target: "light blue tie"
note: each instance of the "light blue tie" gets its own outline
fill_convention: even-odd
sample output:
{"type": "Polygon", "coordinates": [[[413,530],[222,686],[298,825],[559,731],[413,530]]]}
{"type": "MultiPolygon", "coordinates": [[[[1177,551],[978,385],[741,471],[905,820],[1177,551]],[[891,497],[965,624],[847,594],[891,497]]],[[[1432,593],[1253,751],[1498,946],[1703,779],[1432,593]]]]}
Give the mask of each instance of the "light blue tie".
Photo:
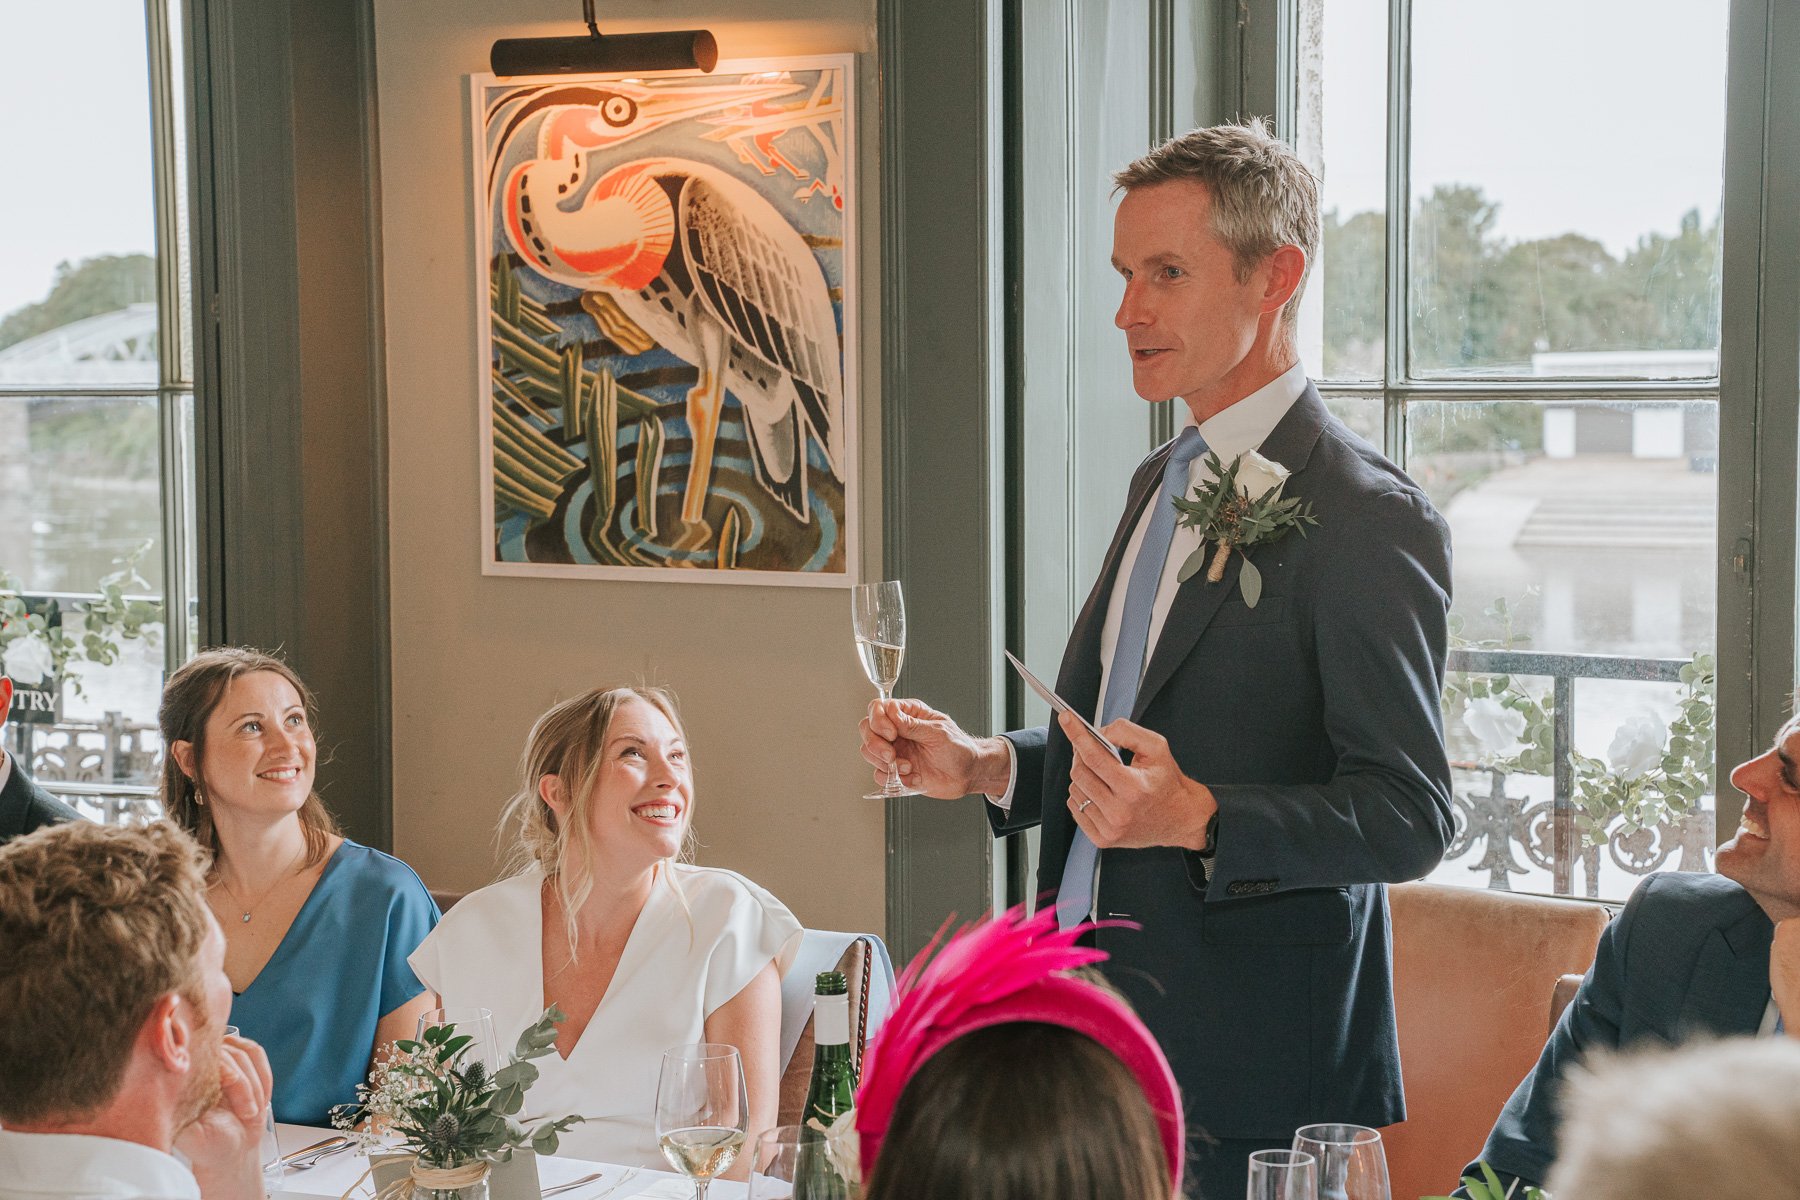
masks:
{"type": "MultiPolygon", "coordinates": [[[[1132,713],[1145,664],[1152,611],[1176,525],[1176,512],[1170,498],[1186,494],[1191,463],[1209,448],[1197,428],[1187,427],[1178,437],[1165,467],[1160,490],[1151,502],[1151,514],[1129,580],[1100,716],[1100,726],[1132,713]]],[[[1099,851],[1085,832],[1077,828],[1063,871],[1055,906],[1059,927],[1065,929],[1087,918],[1092,910],[1099,851]]]]}

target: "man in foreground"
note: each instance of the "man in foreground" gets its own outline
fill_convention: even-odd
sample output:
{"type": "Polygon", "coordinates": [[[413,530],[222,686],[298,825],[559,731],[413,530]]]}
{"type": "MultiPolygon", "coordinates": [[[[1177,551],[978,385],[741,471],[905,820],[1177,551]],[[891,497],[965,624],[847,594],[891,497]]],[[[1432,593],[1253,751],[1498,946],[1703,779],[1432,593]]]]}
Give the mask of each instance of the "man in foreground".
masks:
{"type": "Polygon", "coordinates": [[[1260,122],[1193,130],[1121,170],[1112,257],[1125,289],[1118,311],[1137,395],[1152,403],[1178,398],[1184,430],[1140,465],[1103,567],[1070,637],[1055,689],[1130,757],[1121,763],[1075,721],[979,739],[916,699],[876,704],[862,725],[863,754],[880,771],[896,760],[904,781],[937,798],[984,792],[997,835],[1042,825],[1038,889],[1054,898],[1063,927],[1092,917],[1136,923],[1097,931],[1108,978],[1130,998],[1171,1059],[1191,1128],[1188,1169],[1199,1196],[1243,1195],[1248,1152],[1288,1144],[1296,1126],[1323,1120],[1381,1126],[1403,1118],[1384,883],[1421,877],[1438,864],[1450,835],[1449,777],[1439,711],[1450,587],[1448,529],[1418,486],[1327,412],[1297,355],[1294,333],[1301,286],[1319,238],[1317,181],[1260,122]],[[1309,505],[1317,525],[1279,529],[1245,544],[1179,525],[1174,500],[1213,486],[1236,462],[1240,486],[1309,505]]]}
{"type": "Polygon", "coordinates": [[[232,996],[223,967],[224,939],[204,900],[204,853],[186,835],[165,822],[134,830],[72,822],[36,832],[0,848],[0,941],[7,958],[0,979],[0,1189],[7,1197],[88,1200],[255,1200],[263,1195],[258,1152],[271,1085],[267,1059],[253,1042],[223,1035],[232,996]],[[192,1164],[191,1170],[172,1155],[177,1148],[192,1164]]]}
{"type": "Polygon", "coordinates": [[[1731,1035],[1800,1036],[1800,775],[1800,717],[1784,725],[1770,750],[1734,769],[1730,782],[1747,798],[1737,833],[1715,853],[1716,874],[1666,873],[1647,878],[1602,935],[1595,960],[1532,1071],[1508,1100],[1480,1156],[1506,1181],[1542,1186],[1556,1158],[1562,1087],[1573,1066],[1586,1055],[1642,1042],[1676,1044],[1688,1039],[1731,1035]]]}

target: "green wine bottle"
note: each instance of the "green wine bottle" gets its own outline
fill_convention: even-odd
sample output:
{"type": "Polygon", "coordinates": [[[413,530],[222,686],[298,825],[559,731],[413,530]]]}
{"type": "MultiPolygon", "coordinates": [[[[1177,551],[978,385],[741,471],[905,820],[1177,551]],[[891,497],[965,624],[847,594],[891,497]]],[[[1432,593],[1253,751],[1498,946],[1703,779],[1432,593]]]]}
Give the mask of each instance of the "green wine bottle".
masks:
{"type": "Polygon", "coordinates": [[[849,1200],[855,1194],[827,1149],[825,1131],[853,1107],[857,1078],[850,1046],[848,987],[843,973],[829,970],[816,975],[814,1029],[815,1052],[807,1096],[800,1116],[803,1127],[801,1161],[797,1164],[794,1200],[849,1200]]]}

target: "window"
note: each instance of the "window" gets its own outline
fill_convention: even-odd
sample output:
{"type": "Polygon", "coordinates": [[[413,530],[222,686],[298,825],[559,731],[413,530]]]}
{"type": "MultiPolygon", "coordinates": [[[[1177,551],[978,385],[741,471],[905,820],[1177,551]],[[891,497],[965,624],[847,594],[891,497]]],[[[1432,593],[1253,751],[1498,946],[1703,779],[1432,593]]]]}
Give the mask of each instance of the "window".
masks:
{"type": "Polygon", "coordinates": [[[1453,529],[1455,600],[1445,731],[1455,769],[1457,840],[1433,881],[1617,899],[1656,869],[1709,870],[1713,835],[1719,478],[1719,366],[1728,0],[1530,0],[1483,10],[1439,0],[1300,0],[1290,93],[1295,141],[1324,181],[1324,239],[1303,315],[1302,352],[1334,411],[1403,466],[1428,492],[1453,529]]]}
{"type": "Polygon", "coordinates": [[[150,813],[162,753],[154,722],[165,672],[185,659],[195,639],[191,449],[193,404],[179,19],[171,0],[97,0],[80,6],[19,6],[7,15],[12,53],[0,75],[0,157],[24,165],[45,186],[9,189],[0,207],[0,465],[0,659],[18,687],[4,742],[42,784],[94,817],[110,821],[150,813]],[[84,48],[79,72],[54,55],[24,53],[24,48],[73,44],[84,48]]]}

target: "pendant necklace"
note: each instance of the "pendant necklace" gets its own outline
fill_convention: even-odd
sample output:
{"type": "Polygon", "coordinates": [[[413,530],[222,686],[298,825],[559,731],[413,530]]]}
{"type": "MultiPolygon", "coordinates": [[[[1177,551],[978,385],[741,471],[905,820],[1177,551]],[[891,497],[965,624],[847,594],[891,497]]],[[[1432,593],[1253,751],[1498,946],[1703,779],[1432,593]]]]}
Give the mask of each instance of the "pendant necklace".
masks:
{"type": "Polygon", "coordinates": [[[235,905],[241,909],[240,923],[249,923],[255,908],[261,906],[280,886],[291,873],[294,866],[304,853],[304,848],[277,876],[275,881],[254,904],[246,906],[225,878],[223,871],[219,873],[218,882],[225,889],[235,905]]]}

